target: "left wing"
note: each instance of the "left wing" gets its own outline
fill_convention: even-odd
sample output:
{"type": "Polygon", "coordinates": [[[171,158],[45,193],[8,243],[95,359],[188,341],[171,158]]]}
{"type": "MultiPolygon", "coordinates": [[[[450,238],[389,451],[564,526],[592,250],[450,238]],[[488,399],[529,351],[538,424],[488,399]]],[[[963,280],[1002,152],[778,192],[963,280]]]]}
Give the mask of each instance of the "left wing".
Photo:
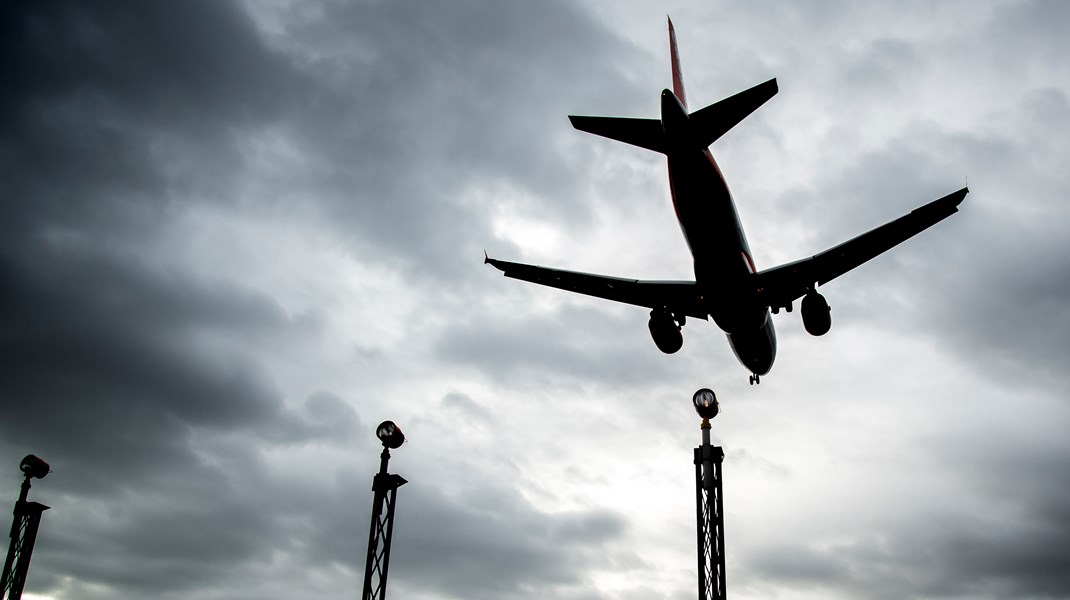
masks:
{"type": "Polygon", "coordinates": [[[586,295],[654,309],[667,307],[674,313],[705,320],[709,315],[703,308],[703,297],[695,281],[656,281],[629,279],[555,269],[494,259],[485,256],[485,262],[502,271],[506,277],[513,278],[586,295]]]}
{"type": "Polygon", "coordinates": [[[787,307],[796,299],[802,296],[817,285],[822,285],[886,251],[955,213],[969,191],[966,187],[962,189],[925,205],[900,218],[883,225],[812,257],[754,273],[755,288],[766,304],[774,308],[787,307]]]}

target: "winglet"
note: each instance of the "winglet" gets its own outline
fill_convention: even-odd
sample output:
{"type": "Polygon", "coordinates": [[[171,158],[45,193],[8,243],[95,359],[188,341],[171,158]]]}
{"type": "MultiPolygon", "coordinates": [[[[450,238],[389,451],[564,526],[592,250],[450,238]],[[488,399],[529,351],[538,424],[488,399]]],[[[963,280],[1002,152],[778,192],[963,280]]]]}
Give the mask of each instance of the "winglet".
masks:
{"type": "Polygon", "coordinates": [[[501,271],[505,272],[505,265],[511,263],[505,263],[497,259],[490,259],[485,249],[484,251],[484,264],[489,264],[495,268],[501,271]]]}

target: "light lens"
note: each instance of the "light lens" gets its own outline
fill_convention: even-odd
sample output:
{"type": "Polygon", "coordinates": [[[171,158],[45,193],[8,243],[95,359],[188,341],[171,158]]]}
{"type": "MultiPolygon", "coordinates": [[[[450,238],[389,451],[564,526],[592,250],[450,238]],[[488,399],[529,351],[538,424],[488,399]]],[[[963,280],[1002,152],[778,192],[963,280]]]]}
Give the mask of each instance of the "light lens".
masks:
{"type": "Polygon", "coordinates": [[[39,479],[45,477],[50,471],[50,467],[47,462],[34,455],[28,455],[21,460],[20,469],[26,477],[30,477],[39,479]]]}
{"type": "Polygon", "coordinates": [[[694,393],[693,402],[695,408],[699,415],[705,419],[710,419],[717,415],[719,408],[715,393],[711,390],[707,388],[703,388],[694,393]]]}
{"type": "Polygon", "coordinates": [[[376,428],[376,434],[385,447],[395,449],[401,446],[405,442],[405,437],[401,430],[397,427],[395,423],[391,421],[385,421],[376,428]]]}

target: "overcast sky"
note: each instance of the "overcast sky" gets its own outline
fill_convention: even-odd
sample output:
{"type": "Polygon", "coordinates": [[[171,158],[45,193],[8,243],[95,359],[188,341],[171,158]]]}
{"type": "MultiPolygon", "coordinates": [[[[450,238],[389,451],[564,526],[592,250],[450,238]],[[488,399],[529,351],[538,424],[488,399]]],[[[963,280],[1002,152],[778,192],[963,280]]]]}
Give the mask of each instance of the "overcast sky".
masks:
{"type": "Polygon", "coordinates": [[[399,490],[389,596],[409,600],[477,599],[682,600],[696,596],[692,449],[701,435],[689,398],[698,387],[715,388],[723,404],[712,435],[724,448],[728,589],[734,599],[1070,598],[1070,235],[1070,135],[1070,2],[600,2],[190,0],[170,3],[13,0],[0,8],[0,509],[17,498],[22,455],[38,453],[55,471],[33,485],[30,498],[48,504],[27,584],[27,600],[356,598],[361,590],[380,420],[394,419],[409,437],[390,467],[411,482],[399,490]],[[809,256],[964,186],[972,189],[958,215],[822,288],[833,309],[833,329],[821,339],[807,336],[797,313],[778,315],[779,355],[772,372],[753,388],[714,324],[690,320],[681,352],[663,356],[648,338],[647,311],[510,280],[482,263],[484,249],[497,258],[644,279],[692,278],[690,257],[672,212],[663,156],[572,130],[568,114],[657,117],[660,91],[671,84],[665,13],[675,21],[692,110],[776,76],[781,92],[712,147],[733,192],[759,268],[809,256]]]}

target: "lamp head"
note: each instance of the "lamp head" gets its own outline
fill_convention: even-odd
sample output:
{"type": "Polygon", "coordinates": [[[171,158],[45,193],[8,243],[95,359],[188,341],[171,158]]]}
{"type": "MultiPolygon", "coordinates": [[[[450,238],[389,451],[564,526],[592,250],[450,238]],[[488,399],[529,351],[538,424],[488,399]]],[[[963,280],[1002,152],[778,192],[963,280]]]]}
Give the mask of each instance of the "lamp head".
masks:
{"type": "Polygon", "coordinates": [[[697,413],[704,419],[712,419],[718,414],[719,410],[718,402],[715,393],[711,390],[707,388],[702,388],[695,392],[693,399],[693,404],[697,413]]]}
{"type": "Polygon", "coordinates": [[[23,458],[20,464],[20,469],[27,478],[35,478],[39,479],[44,478],[50,471],[50,465],[42,459],[32,454],[23,458]]]}
{"type": "Polygon", "coordinates": [[[384,421],[376,428],[376,435],[386,448],[395,449],[401,446],[405,442],[405,437],[399,427],[392,421],[384,421]]]}

